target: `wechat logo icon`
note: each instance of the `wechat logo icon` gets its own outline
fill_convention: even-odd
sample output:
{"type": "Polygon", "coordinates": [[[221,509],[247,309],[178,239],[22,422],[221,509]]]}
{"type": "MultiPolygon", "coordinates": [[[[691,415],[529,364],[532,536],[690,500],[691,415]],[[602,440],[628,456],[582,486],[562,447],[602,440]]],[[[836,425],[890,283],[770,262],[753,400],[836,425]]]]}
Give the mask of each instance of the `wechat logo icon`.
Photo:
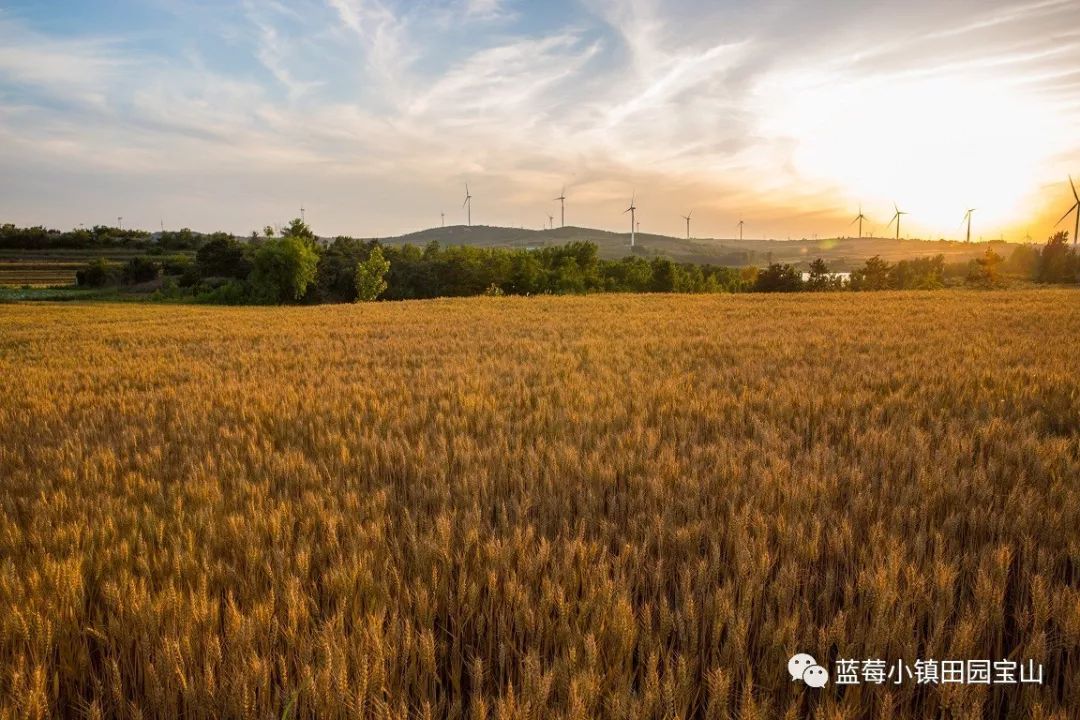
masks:
{"type": "Polygon", "coordinates": [[[823,667],[817,664],[816,660],[811,655],[804,653],[799,653],[789,659],[787,666],[792,681],[803,681],[808,687],[821,688],[828,684],[829,676],[828,671],[823,667]]]}

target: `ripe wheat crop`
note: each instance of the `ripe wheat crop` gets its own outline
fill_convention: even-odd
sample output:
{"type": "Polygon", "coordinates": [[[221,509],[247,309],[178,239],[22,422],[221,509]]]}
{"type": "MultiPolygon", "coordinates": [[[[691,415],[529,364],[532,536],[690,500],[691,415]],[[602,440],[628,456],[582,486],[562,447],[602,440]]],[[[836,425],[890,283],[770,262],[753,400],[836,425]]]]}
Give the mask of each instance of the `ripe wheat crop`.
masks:
{"type": "Polygon", "coordinates": [[[303,718],[634,719],[1076,718],[1080,705],[1080,311],[1074,291],[787,296],[500,298],[285,309],[86,305],[3,305],[0,314],[0,718],[303,718]],[[787,677],[786,658],[798,650],[835,658],[1031,658],[1045,666],[1045,684],[1010,687],[893,685],[807,688],[787,677]]]}

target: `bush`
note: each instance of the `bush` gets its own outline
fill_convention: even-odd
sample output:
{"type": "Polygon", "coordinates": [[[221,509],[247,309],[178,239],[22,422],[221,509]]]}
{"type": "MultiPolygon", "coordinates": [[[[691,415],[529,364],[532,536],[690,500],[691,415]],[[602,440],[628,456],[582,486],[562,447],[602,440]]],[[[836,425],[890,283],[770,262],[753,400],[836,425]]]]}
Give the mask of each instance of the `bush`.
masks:
{"type": "Polygon", "coordinates": [[[240,305],[249,304],[252,300],[251,291],[247,283],[242,281],[230,280],[219,286],[199,292],[195,297],[195,302],[199,303],[221,305],[240,305]]]}
{"type": "Polygon", "coordinates": [[[787,264],[779,264],[773,263],[758,274],[754,284],[754,292],[795,292],[802,289],[801,275],[794,266],[787,264]]]}
{"type": "Polygon", "coordinates": [[[1080,269],[1080,260],[1075,251],[1068,247],[1068,232],[1059,232],[1050,238],[1042,251],[1038,265],[1036,279],[1043,283],[1075,283],[1080,269]]]}
{"type": "Polygon", "coordinates": [[[217,233],[197,251],[195,261],[201,277],[224,277],[236,279],[244,279],[251,272],[252,266],[245,256],[244,247],[231,236],[221,233],[217,233]]]}
{"type": "Polygon", "coordinates": [[[968,285],[985,288],[1003,287],[1005,283],[1000,272],[1000,267],[1004,259],[988,247],[984,256],[973,261],[971,269],[966,280],[968,285]]]}
{"type": "Polygon", "coordinates": [[[76,284],[80,287],[89,287],[91,288],[102,287],[115,283],[116,278],[115,270],[102,257],[89,263],[86,268],[76,272],[76,284]]]}
{"type": "Polygon", "coordinates": [[[136,257],[131,259],[122,267],[121,274],[121,282],[125,285],[133,285],[151,281],[157,278],[159,271],[158,265],[154,262],[144,257],[136,257]]]}
{"type": "Polygon", "coordinates": [[[192,260],[188,257],[183,255],[170,255],[163,258],[161,262],[161,270],[163,275],[170,276],[178,276],[183,275],[186,271],[193,266],[192,260]]]}

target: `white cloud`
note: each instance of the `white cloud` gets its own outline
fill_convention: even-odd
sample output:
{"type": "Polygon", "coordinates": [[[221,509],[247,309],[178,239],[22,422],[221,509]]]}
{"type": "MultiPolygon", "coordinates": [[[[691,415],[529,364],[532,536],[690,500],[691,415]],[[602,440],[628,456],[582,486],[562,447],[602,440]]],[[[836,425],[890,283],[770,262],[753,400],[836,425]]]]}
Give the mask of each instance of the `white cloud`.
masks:
{"type": "MultiPolygon", "coordinates": [[[[298,193],[314,208],[313,197],[344,198],[340,206],[324,208],[325,232],[390,232],[416,228],[418,207],[450,210],[463,179],[472,180],[482,221],[515,224],[519,215],[543,217],[543,205],[563,184],[573,187],[577,223],[622,226],[616,205],[636,186],[647,218],[673,233],[686,206],[700,207],[700,232],[726,233],[739,213],[775,216],[778,229],[808,217],[808,205],[835,207],[850,201],[837,178],[813,176],[806,169],[807,147],[830,128],[828,98],[792,81],[806,72],[836,84],[877,87],[885,78],[903,78],[908,87],[942,72],[958,77],[992,72],[1002,85],[1030,85],[1020,96],[1076,118],[1078,39],[1059,28],[1078,13],[1061,0],[1022,5],[991,2],[956,16],[941,10],[898,18],[869,7],[858,16],[867,24],[854,29],[842,4],[764,3],[752,18],[743,11],[696,0],[675,4],[650,0],[585,0],[591,15],[578,14],[538,34],[515,30],[515,5],[489,0],[407,3],[390,0],[324,0],[321,12],[298,13],[286,3],[246,1],[239,16],[246,28],[222,28],[232,52],[246,51],[264,72],[217,67],[195,52],[161,58],[109,38],[56,39],[0,15],[0,93],[8,99],[0,118],[4,165],[51,178],[76,201],[86,190],[57,170],[144,179],[134,193],[148,205],[170,202],[164,188],[221,177],[215,194],[184,193],[190,224],[243,228],[263,223],[255,214],[298,193]],[[871,41],[887,29],[894,42],[871,41]]],[[[61,219],[65,209],[25,195],[21,199],[61,219]]],[[[1047,159],[1030,174],[1038,179],[1061,168],[1047,159]]],[[[888,107],[850,108],[872,119],[888,107]]]]}

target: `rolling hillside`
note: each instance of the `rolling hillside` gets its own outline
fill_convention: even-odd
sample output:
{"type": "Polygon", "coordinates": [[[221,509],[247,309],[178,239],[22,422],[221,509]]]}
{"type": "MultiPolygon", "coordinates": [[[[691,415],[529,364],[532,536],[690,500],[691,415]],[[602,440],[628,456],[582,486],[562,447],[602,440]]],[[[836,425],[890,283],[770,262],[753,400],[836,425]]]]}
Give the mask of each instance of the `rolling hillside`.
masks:
{"type": "MultiPolygon", "coordinates": [[[[769,260],[793,264],[808,263],[821,256],[836,270],[853,269],[875,254],[889,261],[942,254],[948,262],[960,262],[981,256],[989,246],[1006,258],[1017,245],[1003,242],[972,243],[879,238],[854,238],[815,240],[703,239],[685,239],[645,233],[637,235],[635,254],[645,257],[660,255],[681,262],[706,263],[734,266],[767,264],[769,260]]],[[[630,255],[629,234],[587,228],[569,227],[544,231],[484,226],[452,226],[430,229],[396,237],[382,239],[385,243],[423,246],[433,241],[443,245],[466,245],[479,247],[534,248],[564,244],[573,241],[588,241],[596,244],[602,257],[612,259],[630,255]]]]}

